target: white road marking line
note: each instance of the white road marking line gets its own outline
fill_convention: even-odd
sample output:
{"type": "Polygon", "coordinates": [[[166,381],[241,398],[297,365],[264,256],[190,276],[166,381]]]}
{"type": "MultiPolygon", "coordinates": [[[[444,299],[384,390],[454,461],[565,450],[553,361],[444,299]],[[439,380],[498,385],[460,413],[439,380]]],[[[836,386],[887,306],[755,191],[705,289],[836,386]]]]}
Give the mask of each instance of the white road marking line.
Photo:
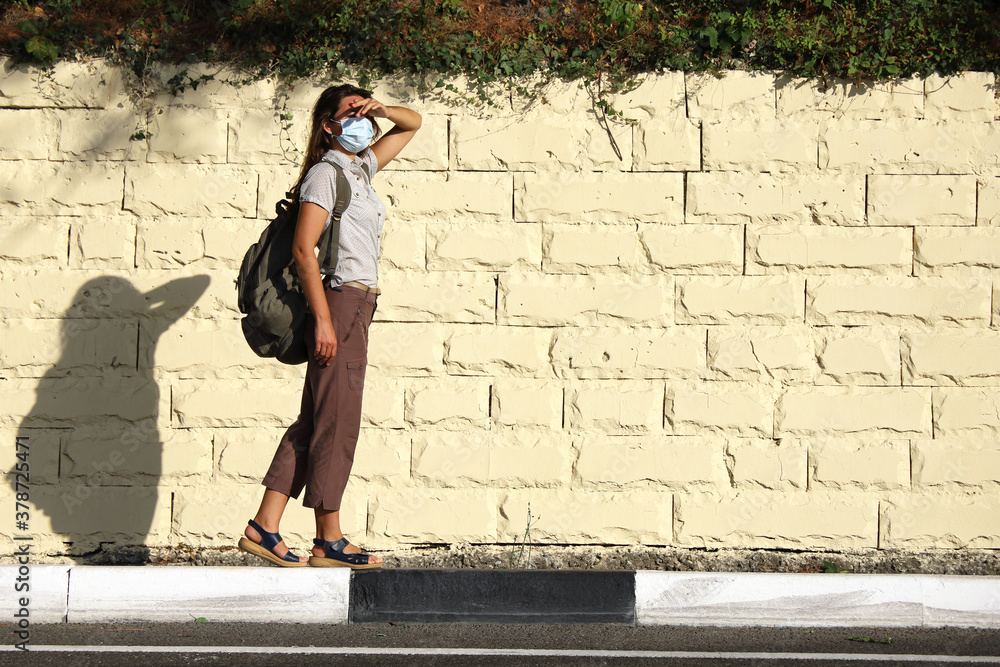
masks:
{"type": "MultiPolygon", "coordinates": [[[[154,653],[280,654],[405,655],[524,657],[564,657],[691,659],[802,660],[829,660],[887,662],[991,663],[1000,664],[1000,656],[972,656],[901,654],[749,652],[609,650],[524,649],[383,647],[274,647],[210,646],[33,645],[29,645],[29,652],[154,653]]],[[[18,650],[7,645],[0,650],[7,651],[18,650]]]]}

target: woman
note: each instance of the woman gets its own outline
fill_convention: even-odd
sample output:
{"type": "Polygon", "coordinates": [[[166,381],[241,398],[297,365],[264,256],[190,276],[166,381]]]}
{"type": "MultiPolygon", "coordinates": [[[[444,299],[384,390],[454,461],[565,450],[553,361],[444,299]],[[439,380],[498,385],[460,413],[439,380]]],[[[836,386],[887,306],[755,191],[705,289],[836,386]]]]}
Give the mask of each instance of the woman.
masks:
{"type": "Polygon", "coordinates": [[[381,234],[386,211],[371,185],[369,178],[386,166],[412,138],[421,125],[421,115],[409,109],[382,105],[367,91],[347,84],[325,89],[314,107],[307,154],[292,195],[300,204],[292,253],[311,315],[306,337],[309,355],[300,415],[284,435],[262,484],[266,487],[260,507],[239,543],[240,548],[280,566],[345,566],[354,569],[380,567],[382,560],[349,543],[341,531],[339,510],[352,465],[361,422],[361,409],[369,327],[378,298],[377,267],[381,234]],[[288,497],[297,497],[305,487],[304,506],[315,508],[316,532],[311,558],[291,555],[277,531],[288,497]],[[337,262],[332,274],[323,275],[314,249],[330,221],[336,198],[337,174],[333,162],[341,168],[351,187],[350,202],[341,218],[337,262]],[[387,118],[395,126],[382,137],[374,118],[387,118]]]}

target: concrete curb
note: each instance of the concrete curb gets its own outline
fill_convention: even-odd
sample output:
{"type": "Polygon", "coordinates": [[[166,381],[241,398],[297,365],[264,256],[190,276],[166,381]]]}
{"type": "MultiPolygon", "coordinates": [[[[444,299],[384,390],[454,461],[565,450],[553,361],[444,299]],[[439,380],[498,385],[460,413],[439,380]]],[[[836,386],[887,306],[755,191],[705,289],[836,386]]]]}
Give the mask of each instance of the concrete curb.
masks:
{"type": "MultiPolygon", "coordinates": [[[[1000,577],[916,575],[799,574],[570,570],[376,570],[351,573],[348,569],[159,566],[147,567],[30,565],[29,591],[2,597],[0,612],[9,619],[19,609],[21,596],[28,597],[31,623],[141,622],[189,622],[201,617],[214,622],[274,622],[329,623],[364,622],[602,623],[665,625],[808,627],[876,626],[881,627],[957,627],[1000,628],[1000,577]]],[[[19,574],[18,566],[0,566],[0,577],[13,585],[19,574]]]]}
{"type": "Polygon", "coordinates": [[[419,622],[546,623],[633,623],[635,619],[635,573],[630,571],[560,570],[443,570],[390,569],[354,573],[351,584],[350,622],[396,621],[419,622]]]}
{"type": "MultiPolygon", "coordinates": [[[[199,618],[220,622],[268,622],[345,623],[348,619],[350,571],[345,569],[242,567],[143,567],[30,565],[30,591],[1,599],[0,614],[12,619],[21,594],[29,599],[30,620],[35,623],[148,621],[153,622],[189,622],[199,618]]],[[[0,580],[14,582],[18,574],[18,566],[1,566],[0,580]]]]}
{"type": "Polygon", "coordinates": [[[347,622],[350,578],[350,570],[309,568],[183,567],[138,568],[102,566],[70,568],[67,623],[136,620],[159,622],[183,622],[203,618],[214,621],[329,623],[347,622]]]}
{"type": "Polygon", "coordinates": [[[907,575],[652,572],[636,572],[636,622],[641,625],[675,625],[821,627],[866,626],[893,627],[964,627],[1000,628],[1000,577],[907,575]]]}

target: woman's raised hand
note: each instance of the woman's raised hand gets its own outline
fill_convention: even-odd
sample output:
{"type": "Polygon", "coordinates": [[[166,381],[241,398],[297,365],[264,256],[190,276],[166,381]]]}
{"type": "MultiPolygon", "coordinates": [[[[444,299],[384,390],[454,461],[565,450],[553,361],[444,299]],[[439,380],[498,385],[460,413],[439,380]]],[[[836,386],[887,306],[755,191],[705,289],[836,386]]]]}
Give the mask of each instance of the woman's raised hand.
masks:
{"type": "Polygon", "coordinates": [[[380,102],[373,98],[362,98],[350,104],[353,109],[352,114],[358,117],[368,115],[383,118],[387,118],[387,112],[385,106],[380,102]]]}

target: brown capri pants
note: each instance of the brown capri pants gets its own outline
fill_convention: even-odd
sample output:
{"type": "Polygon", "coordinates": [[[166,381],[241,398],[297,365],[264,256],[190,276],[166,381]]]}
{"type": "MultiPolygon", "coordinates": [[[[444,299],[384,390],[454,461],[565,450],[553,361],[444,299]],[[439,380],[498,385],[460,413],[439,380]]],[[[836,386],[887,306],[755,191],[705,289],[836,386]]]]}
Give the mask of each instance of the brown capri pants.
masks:
{"type": "Polygon", "coordinates": [[[342,286],[325,290],[338,344],[336,356],[327,367],[321,367],[315,360],[315,322],[311,316],[305,331],[309,357],[299,417],[282,438],[262,484],[268,488],[296,498],[305,486],[304,506],[335,511],[340,509],[341,501],[352,468],[361,422],[363,389],[367,359],[368,330],[377,305],[377,294],[350,286],[342,286]]]}

